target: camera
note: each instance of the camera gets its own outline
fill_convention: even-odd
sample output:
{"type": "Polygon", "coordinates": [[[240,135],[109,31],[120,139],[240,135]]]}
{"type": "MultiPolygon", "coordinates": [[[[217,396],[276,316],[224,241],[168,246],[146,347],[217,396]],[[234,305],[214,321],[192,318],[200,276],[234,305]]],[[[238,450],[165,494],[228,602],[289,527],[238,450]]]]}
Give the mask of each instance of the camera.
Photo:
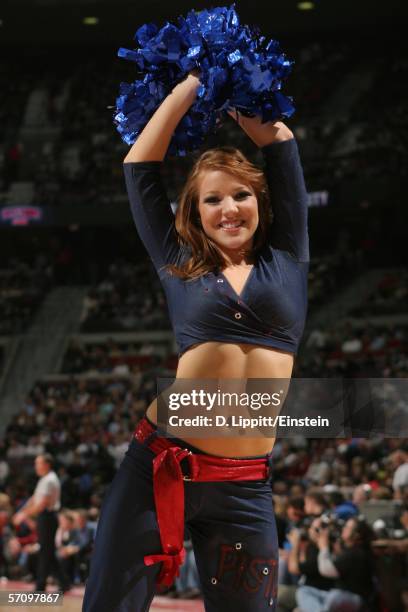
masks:
{"type": "Polygon", "coordinates": [[[305,517],[298,528],[299,533],[301,542],[302,541],[309,541],[309,536],[308,531],[312,523],[313,519],[309,517],[305,517]]]}
{"type": "Polygon", "coordinates": [[[316,528],[317,532],[325,529],[329,530],[329,541],[333,543],[339,539],[341,535],[342,529],[345,523],[345,521],[341,519],[334,513],[330,512],[322,513],[321,520],[321,524],[320,528],[316,528]]]}

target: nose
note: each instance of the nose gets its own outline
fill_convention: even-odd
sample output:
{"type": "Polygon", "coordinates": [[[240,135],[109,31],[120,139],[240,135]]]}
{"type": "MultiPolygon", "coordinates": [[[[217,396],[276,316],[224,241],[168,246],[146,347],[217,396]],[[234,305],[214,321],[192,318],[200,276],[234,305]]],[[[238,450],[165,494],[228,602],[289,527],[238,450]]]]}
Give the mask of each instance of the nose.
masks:
{"type": "Polygon", "coordinates": [[[223,206],[223,212],[226,217],[230,217],[233,216],[239,212],[239,208],[234,198],[230,196],[228,196],[224,199],[223,206]]]}

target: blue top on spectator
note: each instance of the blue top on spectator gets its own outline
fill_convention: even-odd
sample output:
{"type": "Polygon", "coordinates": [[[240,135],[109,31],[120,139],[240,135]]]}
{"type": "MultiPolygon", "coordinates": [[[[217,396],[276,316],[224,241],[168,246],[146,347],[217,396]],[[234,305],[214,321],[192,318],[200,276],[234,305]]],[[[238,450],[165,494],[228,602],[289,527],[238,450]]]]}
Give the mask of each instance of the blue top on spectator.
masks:
{"type": "Polygon", "coordinates": [[[124,163],[124,172],[133,217],[139,234],[157,270],[167,296],[170,316],[181,356],[192,345],[210,341],[261,345],[296,353],[303,330],[307,307],[307,279],[309,255],[307,225],[307,195],[296,140],[291,139],[281,142],[273,143],[262,148],[274,217],[268,240],[260,253],[240,294],[235,292],[221,271],[206,274],[194,280],[186,280],[175,277],[165,267],[169,264],[179,264],[188,254],[188,250],[179,245],[174,225],[174,216],[160,176],[161,161],[124,163]]]}

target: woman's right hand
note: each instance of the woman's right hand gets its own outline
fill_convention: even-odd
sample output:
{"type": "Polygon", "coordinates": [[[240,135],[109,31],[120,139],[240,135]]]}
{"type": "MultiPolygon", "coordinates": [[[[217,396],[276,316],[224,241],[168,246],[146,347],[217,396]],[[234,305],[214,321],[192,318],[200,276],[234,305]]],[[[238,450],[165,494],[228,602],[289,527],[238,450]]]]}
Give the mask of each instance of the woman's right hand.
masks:
{"type": "Polygon", "coordinates": [[[173,91],[182,91],[192,95],[195,99],[198,87],[201,85],[200,78],[199,80],[200,73],[198,69],[195,69],[186,76],[184,80],[177,84],[173,91]]]}
{"type": "Polygon", "coordinates": [[[123,161],[127,163],[155,161],[162,161],[165,156],[173,134],[183,116],[187,113],[196,100],[197,91],[201,83],[195,70],[192,70],[184,80],[177,84],[169,95],[164,100],[150,119],[123,161]]]}
{"type": "Polygon", "coordinates": [[[195,68],[191,70],[188,75],[189,76],[191,75],[197,77],[199,80],[201,76],[201,73],[199,69],[197,68],[195,68]]]}

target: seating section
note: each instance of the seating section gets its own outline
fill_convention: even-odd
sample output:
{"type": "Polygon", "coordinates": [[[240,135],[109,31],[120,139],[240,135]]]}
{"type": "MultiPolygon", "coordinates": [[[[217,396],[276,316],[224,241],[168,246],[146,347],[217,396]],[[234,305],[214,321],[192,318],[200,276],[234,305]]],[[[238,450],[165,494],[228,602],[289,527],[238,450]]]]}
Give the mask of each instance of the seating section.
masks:
{"type": "Polygon", "coordinates": [[[367,297],[366,301],[353,310],[351,314],[357,317],[362,316],[378,316],[402,314],[406,314],[407,310],[408,296],[408,272],[404,269],[385,274],[374,291],[367,297]]]}
{"type": "MultiPolygon", "coordinates": [[[[13,57],[1,67],[0,84],[3,119],[0,134],[0,163],[3,184],[0,193],[4,203],[25,197],[33,202],[54,206],[66,203],[110,202],[114,205],[125,198],[121,163],[128,147],[122,143],[112,124],[113,109],[120,81],[131,81],[132,73],[129,63],[119,61],[112,56],[111,49],[101,50],[96,59],[81,49],[69,58],[48,54],[41,63],[13,57]],[[43,128],[43,136],[35,144],[23,135],[34,129],[43,128]],[[18,127],[22,127],[21,138],[15,136],[18,127]]],[[[287,55],[295,59],[295,67],[287,85],[287,92],[296,100],[297,112],[289,122],[302,145],[306,174],[311,184],[317,180],[331,185],[344,178],[378,175],[389,170],[406,175],[405,150],[401,136],[406,127],[402,90],[407,71],[407,53],[395,43],[388,46],[386,56],[375,42],[354,40],[349,42],[324,41],[288,46],[287,55]],[[357,72],[354,81],[349,82],[351,66],[357,72]],[[341,95],[349,87],[348,100],[344,101],[341,95]],[[355,64],[355,57],[359,57],[358,70],[355,64]],[[379,146],[384,154],[377,155],[379,146]]],[[[209,138],[208,144],[232,141],[252,155],[254,150],[245,134],[228,117],[216,139],[209,138]]],[[[191,160],[189,156],[177,162],[178,172],[174,172],[174,163],[170,161],[165,171],[170,197],[176,198],[191,160]]]]}
{"type": "Polygon", "coordinates": [[[99,284],[90,291],[84,301],[81,330],[83,332],[96,332],[101,331],[108,332],[170,329],[170,327],[164,295],[158,278],[149,261],[145,255],[142,262],[136,264],[129,261],[120,261],[111,265],[107,273],[99,284]]]}
{"type": "Polygon", "coordinates": [[[35,262],[14,258],[0,262],[0,335],[21,334],[32,320],[36,311],[53,282],[53,266],[50,260],[46,257],[39,255],[35,262]]]}

